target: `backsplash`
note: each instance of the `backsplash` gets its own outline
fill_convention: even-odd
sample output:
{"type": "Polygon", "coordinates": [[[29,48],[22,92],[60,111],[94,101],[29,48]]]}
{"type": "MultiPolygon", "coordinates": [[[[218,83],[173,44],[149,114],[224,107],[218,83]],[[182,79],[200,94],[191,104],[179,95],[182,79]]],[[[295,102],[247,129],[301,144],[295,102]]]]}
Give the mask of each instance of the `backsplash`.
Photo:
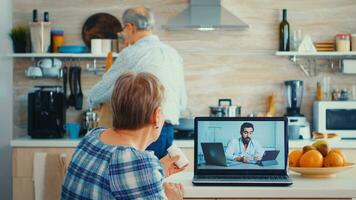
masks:
{"type": "MultiPolygon", "coordinates": [[[[188,31],[165,31],[160,27],[169,19],[175,16],[189,5],[186,0],[86,0],[66,1],[44,0],[13,0],[13,25],[26,24],[31,20],[32,8],[38,8],[41,20],[43,11],[48,11],[53,27],[63,29],[65,33],[65,44],[83,44],[81,37],[81,29],[84,22],[90,15],[100,12],[107,12],[121,20],[121,15],[126,8],[144,4],[155,12],[156,22],[156,32],[162,40],[177,49],[184,59],[185,67],[185,77],[188,96],[188,105],[195,116],[209,114],[209,106],[216,105],[218,98],[232,98],[234,104],[242,105],[242,115],[266,111],[266,97],[275,91],[277,95],[277,115],[283,115],[285,111],[283,87],[283,81],[291,79],[303,80],[305,84],[302,111],[310,120],[312,104],[315,97],[316,82],[325,75],[331,77],[331,88],[351,88],[352,84],[356,84],[356,76],[333,73],[329,67],[319,67],[320,72],[318,76],[307,78],[302,71],[285,57],[273,56],[278,47],[278,26],[281,19],[281,8],[288,8],[288,20],[291,25],[291,29],[299,29],[308,34],[316,41],[331,40],[338,33],[356,33],[356,2],[352,0],[264,0],[222,0],[223,6],[230,11],[238,16],[250,25],[250,29],[243,31],[216,31],[210,32],[188,31]]],[[[62,84],[62,80],[48,79],[29,79],[25,77],[24,70],[33,63],[30,59],[15,59],[14,68],[14,137],[27,134],[27,94],[34,85],[47,84],[62,84]]],[[[83,70],[82,77],[84,98],[89,90],[101,77],[85,71],[85,65],[89,60],[81,61],[83,70]]],[[[79,121],[82,111],[67,109],[67,122],[79,121]]],[[[83,109],[89,108],[85,97],[83,109]]]]}

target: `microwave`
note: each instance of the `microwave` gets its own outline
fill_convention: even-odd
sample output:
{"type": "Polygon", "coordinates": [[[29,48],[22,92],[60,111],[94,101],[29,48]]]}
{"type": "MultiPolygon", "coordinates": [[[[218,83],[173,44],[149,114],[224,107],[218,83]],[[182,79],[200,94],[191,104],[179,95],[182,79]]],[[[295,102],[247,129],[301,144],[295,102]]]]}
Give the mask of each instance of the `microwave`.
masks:
{"type": "Polygon", "coordinates": [[[356,138],[356,101],[315,101],[313,105],[313,126],[316,131],[324,133],[335,133],[339,134],[341,138],[356,138]]]}

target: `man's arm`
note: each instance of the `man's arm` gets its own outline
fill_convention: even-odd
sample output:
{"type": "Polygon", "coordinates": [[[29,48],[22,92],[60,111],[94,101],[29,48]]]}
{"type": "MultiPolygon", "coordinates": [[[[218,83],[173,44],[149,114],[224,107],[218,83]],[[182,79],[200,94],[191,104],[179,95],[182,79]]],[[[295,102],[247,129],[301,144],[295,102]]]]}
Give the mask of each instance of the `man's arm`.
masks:
{"type": "Polygon", "coordinates": [[[129,70],[124,66],[126,66],[124,57],[121,52],[110,69],[103,75],[102,80],[101,80],[94,85],[91,89],[88,96],[88,101],[90,106],[94,108],[100,105],[101,103],[106,102],[110,100],[112,94],[113,88],[118,77],[126,70],[129,70]]]}
{"type": "Polygon", "coordinates": [[[102,103],[110,100],[111,95],[112,93],[113,87],[118,76],[115,72],[110,69],[109,71],[104,74],[102,80],[101,80],[92,87],[89,93],[88,100],[89,101],[89,105],[94,108],[98,106],[102,103]]]}

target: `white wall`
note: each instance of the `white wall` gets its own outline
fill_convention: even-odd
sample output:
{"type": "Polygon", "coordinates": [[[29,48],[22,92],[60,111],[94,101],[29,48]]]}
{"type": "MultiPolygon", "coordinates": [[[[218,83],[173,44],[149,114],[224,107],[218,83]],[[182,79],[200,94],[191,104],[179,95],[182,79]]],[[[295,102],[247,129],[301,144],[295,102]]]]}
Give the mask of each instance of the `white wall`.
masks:
{"type": "Polygon", "coordinates": [[[12,180],[11,178],[12,172],[11,168],[12,164],[10,142],[12,138],[13,126],[13,81],[12,60],[3,56],[12,51],[11,44],[8,35],[12,22],[12,5],[11,0],[0,0],[1,4],[0,9],[0,200],[8,200],[12,199],[12,180]]]}

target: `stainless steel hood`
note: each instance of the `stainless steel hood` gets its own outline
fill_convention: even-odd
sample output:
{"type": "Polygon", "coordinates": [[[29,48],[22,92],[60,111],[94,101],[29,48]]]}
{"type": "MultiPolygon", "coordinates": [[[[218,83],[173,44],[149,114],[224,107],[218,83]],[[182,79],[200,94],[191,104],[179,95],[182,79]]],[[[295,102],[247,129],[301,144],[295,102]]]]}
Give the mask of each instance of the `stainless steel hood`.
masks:
{"type": "Polygon", "coordinates": [[[164,29],[171,30],[199,30],[206,31],[218,29],[221,30],[241,30],[249,28],[249,25],[244,22],[221,6],[221,0],[190,0],[190,4],[188,8],[166,24],[162,26],[164,29]]]}

